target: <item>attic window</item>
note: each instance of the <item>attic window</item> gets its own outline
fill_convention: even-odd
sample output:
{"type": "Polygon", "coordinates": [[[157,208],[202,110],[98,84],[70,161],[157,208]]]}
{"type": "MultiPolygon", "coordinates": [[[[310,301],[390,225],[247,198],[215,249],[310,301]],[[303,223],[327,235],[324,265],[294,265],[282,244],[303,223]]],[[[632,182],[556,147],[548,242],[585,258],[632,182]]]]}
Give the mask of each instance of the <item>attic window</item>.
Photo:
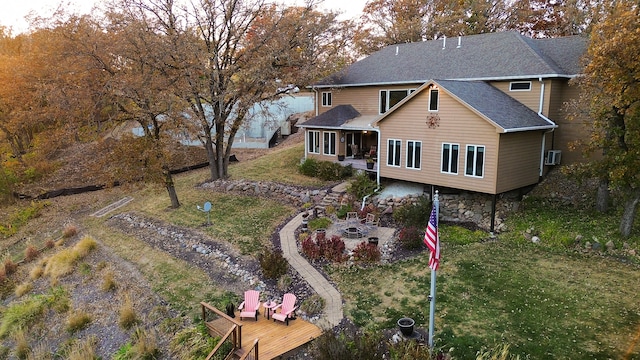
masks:
{"type": "Polygon", "coordinates": [[[379,113],[382,114],[384,113],[408,96],[412,92],[416,89],[404,89],[402,90],[381,90],[380,92],[379,113]]]}
{"type": "Polygon", "coordinates": [[[331,107],[332,105],[332,93],[330,92],[322,92],[322,106],[325,107],[331,107]]]}
{"type": "Polygon", "coordinates": [[[524,82],[511,82],[510,85],[510,91],[530,91],[532,83],[530,81],[526,81],[524,82]]]}

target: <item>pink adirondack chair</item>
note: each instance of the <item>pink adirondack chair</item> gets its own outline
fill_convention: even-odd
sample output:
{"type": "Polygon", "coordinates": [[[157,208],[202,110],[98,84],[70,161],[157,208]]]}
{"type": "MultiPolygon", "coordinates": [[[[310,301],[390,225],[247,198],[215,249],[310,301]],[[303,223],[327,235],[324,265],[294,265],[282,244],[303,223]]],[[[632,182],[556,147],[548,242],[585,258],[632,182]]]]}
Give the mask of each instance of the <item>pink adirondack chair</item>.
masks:
{"type": "Polygon", "coordinates": [[[274,313],[272,316],[273,319],[278,321],[285,322],[288,327],[288,321],[297,307],[296,305],[295,307],[296,297],[294,294],[288,293],[283,295],[283,302],[274,308],[274,313]],[[279,313],[275,313],[275,309],[281,308],[279,313]]]}
{"type": "Polygon", "coordinates": [[[259,296],[261,292],[254,290],[249,290],[244,292],[244,300],[239,306],[239,310],[241,310],[240,315],[240,319],[253,317],[257,322],[258,316],[258,310],[260,306],[259,296]]]}

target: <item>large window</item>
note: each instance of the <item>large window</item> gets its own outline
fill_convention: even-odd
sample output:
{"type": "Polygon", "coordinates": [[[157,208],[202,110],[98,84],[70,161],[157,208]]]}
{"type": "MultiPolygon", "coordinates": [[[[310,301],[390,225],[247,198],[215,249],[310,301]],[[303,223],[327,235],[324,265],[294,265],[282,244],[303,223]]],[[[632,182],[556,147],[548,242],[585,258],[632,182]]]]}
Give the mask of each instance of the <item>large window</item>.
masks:
{"type": "Polygon", "coordinates": [[[457,174],[458,172],[459,144],[443,143],[442,148],[441,168],[441,172],[446,173],[453,174],[457,174]]]}
{"type": "Polygon", "coordinates": [[[485,147],[476,145],[467,145],[465,175],[470,176],[479,177],[483,177],[483,172],[485,152],[485,147]]]}
{"type": "Polygon", "coordinates": [[[332,105],[332,93],[330,92],[322,92],[322,106],[325,107],[331,107],[332,105]]]}
{"type": "Polygon", "coordinates": [[[383,114],[402,100],[408,95],[414,91],[413,89],[408,89],[404,90],[380,90],[379,114],[383,114]]]}
{"type": "Polygon", "coordinates": [[[401,141],[402,140],[390,139],[388,140],[387,161],[387,165],[391,166],[395,166],[400,167],[401,141]]]}
{"type": "Polygon", "coordinates": [[[324,132],[324,143],[323,154],[326,155],[336,155],[336,132],[324,132]]]}
{"type": "Polygon", "coordinates": [[[429,111],[438,111],[438,107],[439,93],[438,89],[431,89],[429,95],[429,111]]]}
{"type": "Polygon", "coordinates": [[[320,152],[320,132],[318,131],[317,131],[312,130],[308,131],[308,141],[307,139],[308,152],[311,153],[319,154],[320,152]]]}
{"type": "Polygon", "coordinates": [[[421,141],[416,141],[408,140],[407,143],[407,157],[406,164],[407,168],[416,169],[421,169],[421,141]]]}

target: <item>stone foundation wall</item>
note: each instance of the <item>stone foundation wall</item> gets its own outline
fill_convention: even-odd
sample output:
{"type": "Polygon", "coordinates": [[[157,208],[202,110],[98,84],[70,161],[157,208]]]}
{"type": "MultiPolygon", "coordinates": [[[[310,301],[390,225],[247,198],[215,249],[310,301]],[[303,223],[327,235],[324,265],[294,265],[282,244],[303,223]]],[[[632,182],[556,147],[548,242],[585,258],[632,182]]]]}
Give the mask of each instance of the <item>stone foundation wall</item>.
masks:
{"type": "MultiPolygon", "coordinates": [[[[303,207],[307,203],[317,206],[322,204],[323,206],[330,205],[337,209],[344,200],[344,196],[337,196],[329,197],[330,189],[312,189],[276,183],[239,180],[218,180],[216,181],[202,184],[201,188],[224,192],[229,192],[252,196],[260,196],[285,201],[295,206],[303,207]],[[327,204],[326,199],[331,198],[331,202],[327,204]]],[[[491,227],[492,195],[466,192],[462,192],[458,194],[440,194],[440,217],[441,221],[464,222],[471,222],[488,231],[491,227]]],[[[513,194],[505,194],[499,196],[496,202],[496,212],[494,230],[498,232],[504,230],[504,217],[509,213],[517,210],[519,205],[518,197],[513,194]]],[[[378,208],[381,213],[392,213],[395,208],[411,203],[417,203],[419,194],[402,197],[393,197],[381,198],[374,196],[367,200],[367,204],[372,204],[378,208]]]]}

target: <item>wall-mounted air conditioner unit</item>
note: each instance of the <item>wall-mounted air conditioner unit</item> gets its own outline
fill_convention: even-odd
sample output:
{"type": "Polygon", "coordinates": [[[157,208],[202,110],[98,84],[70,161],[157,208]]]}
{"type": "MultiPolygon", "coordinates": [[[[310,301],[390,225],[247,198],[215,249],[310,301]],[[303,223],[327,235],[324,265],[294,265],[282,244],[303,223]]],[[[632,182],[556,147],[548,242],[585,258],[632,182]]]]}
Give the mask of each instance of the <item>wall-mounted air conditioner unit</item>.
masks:
{"type": "Polygon", "coordinates": [[[560,164],[561,158],[561,150],[549,150],[546,155],[545,160],[545,165],[556,165],[560,164]]]}

